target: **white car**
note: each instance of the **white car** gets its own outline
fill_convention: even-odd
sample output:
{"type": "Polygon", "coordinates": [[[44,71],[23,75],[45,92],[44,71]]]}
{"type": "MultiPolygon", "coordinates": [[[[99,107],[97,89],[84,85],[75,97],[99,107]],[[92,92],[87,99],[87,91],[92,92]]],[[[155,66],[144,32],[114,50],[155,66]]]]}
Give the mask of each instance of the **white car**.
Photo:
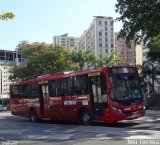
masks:
{"type": "Polygon", "coordinates": [[[7,107],[4,105],[0,105],[0,112],[6,111],[5,112],[7,111],[7,107]]]}

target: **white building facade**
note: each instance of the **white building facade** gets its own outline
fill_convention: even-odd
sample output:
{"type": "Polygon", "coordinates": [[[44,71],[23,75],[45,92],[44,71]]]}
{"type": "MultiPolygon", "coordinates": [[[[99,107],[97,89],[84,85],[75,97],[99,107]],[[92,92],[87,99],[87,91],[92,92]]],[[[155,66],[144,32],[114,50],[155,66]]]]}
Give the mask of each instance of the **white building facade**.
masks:
{"type": "Polygon", "coordinates": [[[52,42],[53,46],[58,46],[56,45],[61,46],[67,49],[72,49],[78,40],[80,38],[76,37],[68,36],[68,33],[65,33],[65,34],[58,36],[53,36],[53,44],[52,42]]]}
{"type": "Polygon", "coordinates": [[[17,66],[18,67],[25,67],[26,65],[25,59],[23,57],[22,53],[14,51],[2,50],[0,50],[0,100],[2,100],[8,98],[9,98],[9,87],[12,82],[9,80],[9,76],[11,75],[10,71],[13,67],[17,66]]]}
{"type": "Polygon", "coordinates": [[[104,53],[109,53],[114,51],[114,22],[112,17],[99,16],[95,16],[93,20],[88,29],[83,32],[85,33],[83,33],[74,47],[74,49],[79,50],[88,51],[92,52],[95,56],[99,56],[99,54],[104,53]]]}
{"type": "Polygon", "coordinates": [[[14,66],[0,65],[0,74],[1,72],[0,76],[1,74],[0,81],[1,85],[0,86],[0,93],[1,99],[8,98],[9,98],[9,86],[12,82],[9,80],[10,72],[10,71],[13,67],[14,66]]]}

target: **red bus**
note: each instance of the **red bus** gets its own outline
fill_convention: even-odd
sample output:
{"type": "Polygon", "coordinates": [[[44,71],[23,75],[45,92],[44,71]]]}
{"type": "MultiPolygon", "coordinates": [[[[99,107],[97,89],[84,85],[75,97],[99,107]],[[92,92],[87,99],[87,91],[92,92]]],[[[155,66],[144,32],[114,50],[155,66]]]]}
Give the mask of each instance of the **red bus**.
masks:
{"type": "Polygon", "coordinates": [[[70,121],[77,121],[81,124],[89,124],[93,121],[115,122],[123,120],[129,120],[138,118],[145,115],[144,103],[138,73],[136,67],[126,66],[115,66],[113,67],[106,67],[89,70],[86,70],[78,72],[63,72],[43,75],[31,80],[15,83],[10,86],[10,105],[11,113],[18,116],[29,117],[32,122],[35,122],[42,119],[70,121]]]}

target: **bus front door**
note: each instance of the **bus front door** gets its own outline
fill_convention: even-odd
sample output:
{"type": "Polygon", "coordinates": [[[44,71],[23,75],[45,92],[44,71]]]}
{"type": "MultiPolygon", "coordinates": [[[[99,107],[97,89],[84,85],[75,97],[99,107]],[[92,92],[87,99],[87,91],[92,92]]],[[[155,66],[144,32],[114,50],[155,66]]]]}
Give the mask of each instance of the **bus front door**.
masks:
{"type": "Polygon", "coordinates": [[[40,103],[41,105],[40,104],[41,108],[41,117],[43,118],[47,118],[45,119],[49,118],[49,106],[50,108],[49,103],[49,97],[48,84],[42,84],[41,89],[42,87],[42,98],[40,103]]]}
{"type": "Polygon", "coordinates": [[[94,119],[104,120],[103,119],[103,109],[106,108],[107,108],[107,100],[106,91],[105,76],[99,75],[97,76],[93,76],[89,77],[90,95],[91,99],[90,97],[91,103],[91,113],[93,117],[94,115],[94,119]]]}

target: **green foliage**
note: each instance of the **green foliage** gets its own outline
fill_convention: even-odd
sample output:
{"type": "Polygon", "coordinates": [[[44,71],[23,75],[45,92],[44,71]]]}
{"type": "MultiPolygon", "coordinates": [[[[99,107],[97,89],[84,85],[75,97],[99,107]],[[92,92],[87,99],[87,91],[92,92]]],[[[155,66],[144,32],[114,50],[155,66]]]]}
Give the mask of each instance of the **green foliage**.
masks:
{"type": "Polygon", "coordinates": [[[27,61],[27,67],[25,68],[15,68],[11,70],[12,76],[11,74],[10,79],[16,81],[29,79],[34,78],[40,75],[57,72],[64,71],[68,71],[75,68],[72,66],[71,57],[71,53],[67,51],[63,48],[59,46],[54,47],[51,45],[44,43],[32,43],[32,44],[21,42],[19,46],[18,44],[17,50],[18,48],[24,54],[27,61]],[[20,45],[23,44],[25,45],[20,45]]]}
{"type": "Polygon", "coordinates": [[[99,67],[106,66],[117,65],[121,65],[124,63],[120,60],[116,59],[116,53],[114,52],[110,52],[112,53],[101,53],[98,58],[97,63],[97,64],[99,67]]]}
{"type": "Polygon", "coordinates": [[[117,18],[118,21],[122,21],[123,25],[123,28],[120,33],[121,36],[127,36],[127,41],[128,41],[136,37],[136,41],[140,41],[141,40],[143,36],[145,36],[145,40],[155,37],[160,34],[160,1],[158,0],[117,0],[116,8],[116,12],[118,12],[121,16],[117,18]]]}
{"type": "Polygon", "coordinates": [[[80,70],[81,70],[85,68],[96,67],[100,67],[114,65],[121,65],[124,63],[120,60],[117,60],[116,58],[116,54],[115,52],[109,53],[101,53],[98,58],[89,51],[85,52],[84,52],[81,50],[77,51],[74,51],[72,57],[72,61],[77,64],[78,64],[80,70]]]}
{"type": "Polygon", "coordinates": [[[77,51],[73,51],[72,54],[72,58],[71,56],[73,63],[77,64],[78,67],[79,65],[79,69],[82,70],[85,66],[86,64],[87,67],[92,66],[94,66],[94,62],[95,63],[97,58],[96,57],[95,55],[94,55],[89,51],[84,52],[81,50],[77,51]]]}
{"type": "Polygon", "coordinates": [[[33,42],[35,43],[30,44],[26,41],[21,41],[17,47],[16,49],[21,52],[22,52],[26,59],[27,63],[27,67],[23,68],[20,68],[16,67],[11,70],[11,73],[10,80],[15,81],[20,81],[34,78],[40,75],[42,75],[50,73],[68,71],[75,71],[89,68],[94,67],[100,67],[108,65],[114,65],[116,61],[115,57],[115,53],[108,54],[104,54],[99,57],[97,57],[90,52],[89,51],[85,52],[81,50],[77,51],[68,51],[62,47],[58,46],[53,47],[53,46],[49,44],[43,43],[33,42]]]}
{"type": "Polygon", "coordinates": [[[2,13],[1,15],[0,13],[0,20],[9,20],[14,18],[16,16],[11,12],[5,12],[7,13],[3,12],[2,13]]]}
{"type": "Polygon", "coordinates": [[[147,44],[147,48],[149,48],[149,52],[147,54],[147,59],[148,57],[149,61],[154,62],[159,62],[160,64],[160,34],[156,37],[155,37],[149,41],[148,46],[147,44]]]}

